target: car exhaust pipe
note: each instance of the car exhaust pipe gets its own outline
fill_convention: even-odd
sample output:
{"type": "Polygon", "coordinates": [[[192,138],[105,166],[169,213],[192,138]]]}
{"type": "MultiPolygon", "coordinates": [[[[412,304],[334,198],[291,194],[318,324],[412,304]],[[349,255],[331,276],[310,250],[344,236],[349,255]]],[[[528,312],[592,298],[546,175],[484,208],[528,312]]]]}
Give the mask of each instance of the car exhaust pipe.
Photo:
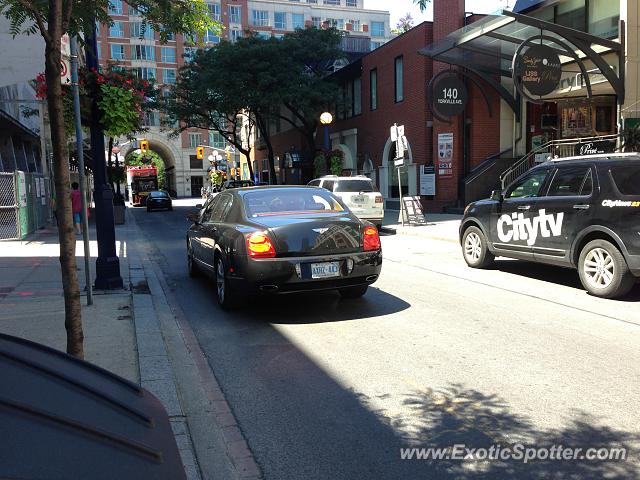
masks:
{"type": "Polygon", "coordinates": [[[367,276],[366,279],[367,282],[372,282],[378,279],[378,275],[369,275],[371,276],[367,276]]]}
{"type": "Polygon", "coordinates": [[[263,292],[272,293],[276,292],[279,290],[278,286],[274,285],[264,285],[260,287],[259,290],[263,292]]]}

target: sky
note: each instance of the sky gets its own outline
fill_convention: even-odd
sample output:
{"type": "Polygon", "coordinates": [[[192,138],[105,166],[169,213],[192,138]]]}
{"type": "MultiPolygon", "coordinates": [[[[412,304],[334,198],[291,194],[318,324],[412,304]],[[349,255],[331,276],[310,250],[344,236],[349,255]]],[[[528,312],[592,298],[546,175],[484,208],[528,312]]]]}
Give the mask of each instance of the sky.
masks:
{"type": "MultiPolygon", "coordinates": [[[[433,7],[432,2],[424,13],[421,13],[418,7],[414,5],[413,0],[364,0],[364,8],[378,10],[386,10],[390,11],[390,22],[391,28],[395,28],[397,21],[407,13],[411,13],[414,20],[415,26],[425,20],[432,20],[433,14],[433,7]]],[[[515,0],[466,0],[466,10],[476,13],[490,13],[495,11],[500,8],[504,8],[508,4],[509,8],[513,7],[515,0]]]]}

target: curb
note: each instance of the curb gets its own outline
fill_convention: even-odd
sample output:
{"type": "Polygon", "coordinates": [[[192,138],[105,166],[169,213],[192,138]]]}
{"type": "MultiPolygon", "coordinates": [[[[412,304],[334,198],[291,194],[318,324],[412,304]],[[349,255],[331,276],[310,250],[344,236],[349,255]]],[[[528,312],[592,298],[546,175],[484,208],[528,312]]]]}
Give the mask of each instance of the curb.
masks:
{"type": "MultiPolygon", "coordinates": [[[[233,478],[241,480],[258,480],[262,478],[262,473],[244,437],[229,405],[187,318],[167,283],[160,266],[144,247],[133,246],[134,256],[139,258],[139,263],[130,261],[132,291],[137,281],[140,289],[147,290],[146,294],[134,294],[134,313],[137,336],[138,332],[138,310],[136,306],[135,296],[148,298],[152,304],[152,298],[161,306],[162,312],[154,311],[155,326],[148,318],[148,304],[143,300],[137,300],[141,315],[140,330],[142,337],[142,354],[139,347],[141,382],[144,387],[156,394],[155,388],[159,389],[158,396],[168,410],[173,409],[172,424],[187,476],[188,480],[201,480],[204,476],[202,461],[198,462],[198,446],[193,443],[193,432],[189,428],[189,416],[184,413],[180,398],[184,399],[189,393],[180,394],[180,381],[176,382],[175,374],[168,348],[179,348],[187,359],[207,404],[206,408],[213,425],[208,426],[216,430],[218,439],[224,445],[226,458],[230,461],[233,478]],[[145,355],[150,352],[146,348],[161,350],[157,339],[153,334],[155,327],[162,342],[162,358],[145,355]],[[168,332],[167,327],[175,332],[168,332]],[[145,381],[151,386],[146,387],[145,381]]],[[[136,229],[142,234],[132,214],[128,212],[129,228],[136,229]]],[[[224,478],[222,472],[217,472],[216,478],[224,478]]]]}

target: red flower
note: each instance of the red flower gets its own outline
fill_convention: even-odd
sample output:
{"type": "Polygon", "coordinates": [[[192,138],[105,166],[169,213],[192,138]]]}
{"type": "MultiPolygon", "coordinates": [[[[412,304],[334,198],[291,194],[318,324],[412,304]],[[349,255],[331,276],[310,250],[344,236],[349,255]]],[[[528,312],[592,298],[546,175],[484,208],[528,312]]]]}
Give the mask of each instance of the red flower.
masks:
{"type": "Polygon", "coordinates": [[[150,86],[150,83],[148,81],[144,80],[143,83],[143,85],[145,88],[150,86]]]}

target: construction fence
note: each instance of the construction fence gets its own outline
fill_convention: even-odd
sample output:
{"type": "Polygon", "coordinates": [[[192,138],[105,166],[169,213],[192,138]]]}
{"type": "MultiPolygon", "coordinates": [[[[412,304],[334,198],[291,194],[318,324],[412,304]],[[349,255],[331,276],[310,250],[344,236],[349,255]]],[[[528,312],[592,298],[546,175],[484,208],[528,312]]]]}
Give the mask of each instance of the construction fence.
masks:
{"type": "Polygon", "coordinates": [[[48,225],[52,218],[51,201],[51,186],[48,178],[41,174],[16,171],[14,172],[0,172],[0,240],[22,240],[28,235],[48,225]]]}

